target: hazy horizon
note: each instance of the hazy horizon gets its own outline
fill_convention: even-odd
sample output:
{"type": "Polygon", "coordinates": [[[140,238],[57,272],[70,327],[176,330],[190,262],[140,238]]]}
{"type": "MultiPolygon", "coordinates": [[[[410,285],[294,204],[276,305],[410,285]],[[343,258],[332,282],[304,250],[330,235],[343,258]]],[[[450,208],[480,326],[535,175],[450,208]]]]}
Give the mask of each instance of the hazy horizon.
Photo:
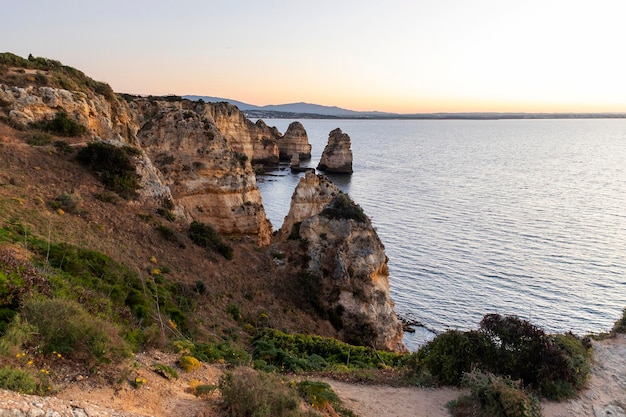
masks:
{"type": "Polygon", "coordinates": [[[392,0],[388,2],[320,0],[314,4],[280,0],[257,2],[183,0],[174,4],[160,0],[113,1],[97,3],[62,0],[55,2],[37,1],[4,3],[7,14],[0,28],[2,50],[25,57],[29,54],[55,59],[81,70],[94,79],[109,83],[116,92],[159,95],[170,94],[224,97],[256,105],[304,102],[353,110],[404,113],[512,112],[537,113],[620,113],[626,111],[626,57],[620,53],[621,40],[626,39],[626,27],[621,21],[626,4],[616,0],[601,0],[594,2],[552,0],[511,3],[492,0],[469,2],[446,0],[438,2],[392,0]]]}

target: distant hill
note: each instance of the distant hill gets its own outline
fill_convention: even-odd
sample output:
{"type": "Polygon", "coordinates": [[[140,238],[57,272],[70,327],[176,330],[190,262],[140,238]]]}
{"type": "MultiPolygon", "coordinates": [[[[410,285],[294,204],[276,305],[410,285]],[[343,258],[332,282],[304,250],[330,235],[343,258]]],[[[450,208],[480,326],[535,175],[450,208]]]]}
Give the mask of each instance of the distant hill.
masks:
{"type": "Polygon", "coordinates": [[[247,114],[259,117],[262,115],[278,115],[287,113],[290,114],[307,115],[311,117],[327,116],[335,118],[382,118],[397,117],[401,115],[394,113],[386,113],[374,111],[368,112],[364,112],[345,109],[334,106],[327,106],[302,102],[285,104],[258,106],[231,99],[209,96],[186,95],[182,97],[191,100],[197,100],[201,99],[206,102],[228,102],[234,105],[247,114]]]}
{"type": "Polygon", "coordinates": [[[333,106],[327,106],[302,102],[285,104],[259,106],[231,99],[209,96],[187,95],[182,97],[191,100],[197,100],[201,99],[206,102],[228,102],[238,107],[247,117],[266,118],[333,118],[356,119],[463,119],[472,120],[481,119],[485,120],[508,119],[547,119],[626,118],[626,113],[539,113],[483,112],[445,113],[419,113],[407,114],[372,111],[356,111],[333,106]]]}

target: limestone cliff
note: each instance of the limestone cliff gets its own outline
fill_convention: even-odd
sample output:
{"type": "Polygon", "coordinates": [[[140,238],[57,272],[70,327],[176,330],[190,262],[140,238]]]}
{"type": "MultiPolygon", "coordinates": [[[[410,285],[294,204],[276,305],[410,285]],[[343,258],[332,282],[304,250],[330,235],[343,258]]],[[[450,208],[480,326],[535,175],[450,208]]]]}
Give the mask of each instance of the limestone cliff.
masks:
{"type": "Polygon", "coordinates": [[[260,124],[251,122],[237,107],[229,103],[223,102],[216,103],[195,103],[196,111],[216,126],[218,130],[222,133],[233,150],[245,154],[253,163],[266,164],[277,164],[279,159],[279,151],[276,143],[277,139],[277,130],[268,128],[264,123],[260,124]]]}
{"type": "Polygon", "coordinates": [[[394,305],[390,298],[387,262],[384,247],[370,221],[359,206],[355,204],[329,180],[323,176],[307,172],[294,191],[289,212],[278,235],[280,239],[298,234],[306,245],[311,288],[304,289],[314,294],[316,306],[325,312],[339,332],[341,338],[352,343],[395,351],[404,351],[402,327],[393,309],[394,305]],[[299,230],[293,227],[300,222],[299,230]]]}
{"type": "MultiPolygon", "coordinates": [[[[266,217],[248,154],[255,156],[255,149],[263,149],[262,140],[256,140],[261,136],[255,132],[254,141],[249,132],[260,130],[235,107],[222,103],[213,104],[197,103],[176,98],[144,98],[127,96],[125,101],[115,95],[106,97],[89,90],[71,91],[56,87],[32,85],[21,87],[0,84],[0,102],[5,116],[13,125],[26,127],[41,121],[53,119],[61,111],[87,128],[83,141],[104,141],[117,145],[128,145],[141,149],[140,155],[136,159],[136,166],[140,179],[139,202],[156,205],[173,204],[175,213],[189,221],[196,220],[212,224],[221,234],[248,235],[256,239],[259,244],[268,244],[272,228],[266,217]]],[[[277,162],[278,152],[275,143],[265,147],[277,162]]]]}
{"type": "Polygon", "coordinates": [[[292,195],[289,212],[285,217],[282,226],[278,233],[278,237],[285,238],[292,232],[294,224],[299,223],[306,219],[319,214],[332,200],[340,191],[333,182],[321,175],[317,175],[312,172],[306,172],[305,176],[301,178],[292,195]]]}
{"type": "Polygon", "coordinates": [[[294,153],[298,153],[300,160],[310,159],[312,146],[309,143],[307,134],[302,124],[298,122],[292,122],[283,136],[277,140],[281,160],[290,160],[294,153]]]}
{"type": "Polygon", "coordinates": [[[317,168],[320,170],[331,173],[353,173],[352,164],[353,160],[350,137],[338,128],[330,132],[327,145],[324,150],[317,168]]]}
{"type": "MultiPolygon", "coordinates": [[[[159,169],[171,189],[174,200],[183,206],[185,214],[191,219],[210,224],[223,234],[256,236],[259,245],[269,243],[272,227],[265,214],[260,193],[256,185],[256,178],[247,155],[241,147],[231,145],[235,136],[235,126],[226,123],[226,113],[218,109],[215,113],[220,115],[225,134],[210,120],[205,117],[214,106],[200,104],[198,112],[186,109],[189,103],[156,101],[138,98],[135,103],[143,115],[150,114],[154,115],[143,125],[138,134],[138,140],[159,169]]],[[[231,119],[237,121],[240,117],[236,115],[231,119]]],[[[235,108],[230,108],[235,113],[241,113],[235,108]]]]}

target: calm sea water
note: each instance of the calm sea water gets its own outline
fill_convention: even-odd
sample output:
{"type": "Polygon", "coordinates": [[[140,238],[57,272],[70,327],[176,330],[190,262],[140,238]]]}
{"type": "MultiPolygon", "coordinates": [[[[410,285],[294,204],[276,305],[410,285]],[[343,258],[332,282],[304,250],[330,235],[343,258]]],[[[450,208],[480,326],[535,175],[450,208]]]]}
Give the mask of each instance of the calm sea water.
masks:
{"type": "MultiPolygon", "coordinates": [[[[389,257],[391,294],[398,314],[420,321],[426,327],[405,336],[405,344],[412,350],[433,337],[432,331],[475,329],[485,313],[514,314],[529,320],[550,332],[572,331],[578,335],[609,330],[626,306],[626,119],[596,119],[592,120],[396,121],[322,120],[302,120],[313,148],[311,166],[316,166],[332,129],[339,127],[351,137],[354,162],[352,176],[330,176],[337,185],[357,202],[372,219],[389,257]]],[[[300,176],[283,167],[257,179],[268,217],[277,230],[288,212],[291,195],[300,176]]],[[[284,132],[291,120],[272,120],[265,121],[284,132]]]]}

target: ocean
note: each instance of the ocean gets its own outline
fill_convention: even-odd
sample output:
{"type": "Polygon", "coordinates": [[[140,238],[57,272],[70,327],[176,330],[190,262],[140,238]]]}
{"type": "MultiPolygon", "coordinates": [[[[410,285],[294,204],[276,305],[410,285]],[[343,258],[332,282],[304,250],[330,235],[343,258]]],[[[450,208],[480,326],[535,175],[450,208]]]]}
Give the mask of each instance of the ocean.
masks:
{"type": "MultiPolygon", "coordinates": [[[[404,342],[412,351],[445,329],[475,330],[485,313],[514,314],[552,332],[597,333],[609,330],[626,306],[626,119],[528,120],[302,120],[312,147],[311,167],[316,167],[331,130],[339,127],[351,137],[354,173],[349,176],[327,175],[369,215],[385,247],[389,262],[391,295],[398,315],[421,323],[414,333],[406,333],[404,342]]],[[[256,178],[267,214],[275,229],[280,228],[294,189],[302,174],[292,174],[286,164],[256,178]]],[[[291,120],[268,119],[264,121],[284,133],[291,120]]]]}

